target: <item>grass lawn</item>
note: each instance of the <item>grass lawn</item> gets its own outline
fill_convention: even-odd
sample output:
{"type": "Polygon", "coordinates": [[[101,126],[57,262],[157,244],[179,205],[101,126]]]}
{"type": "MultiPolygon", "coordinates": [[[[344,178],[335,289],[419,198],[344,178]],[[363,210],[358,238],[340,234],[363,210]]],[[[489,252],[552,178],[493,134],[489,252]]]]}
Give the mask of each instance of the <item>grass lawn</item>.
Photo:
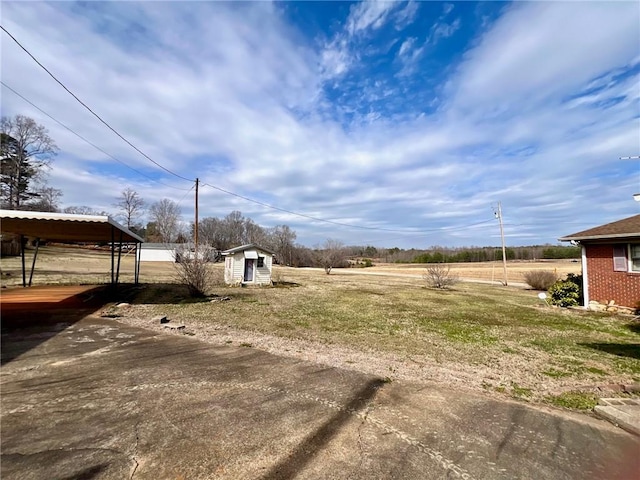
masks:
{"type": "MultiPolygon", "coordinates": [[[[147,320],[161,313],[195,331],[232,331],[239,337],[246,333],[269,336],[301,344],[275,353],[298,354],[305,349],[332,349],[338,352],[330,363],[395,378],[410,378],[471,387],[526,400],[582,409],[591,408],[597,395],[606,396],[613,393],[599,387],[640,382],[640,322],[633,322],[631,318],[609,314],[549,308],[538,299],[535,292],[518,288],[472,283],[460,283],[451,291],[426,289],[420,277],[424,267],[391,265],[364,269],[335,270],[327,276],[322,270],[275,267],[274,276],[280,286],[264,288],[241,288],[218,285],[210,293],[232,299],[224,302],[195,302],[187,298],[186,289],[172,283],[175,273],[173,264],[145,262],[142,267],[141,281],[146,283],[125,315],[147,320]],[[346,358],[346,351],[363,354],[346,358]]],[[[80,283],[103,283],[109,279],[110,257],[108,253],[58,247],[43,247],[38,258],[33,284],[80,283]]],[[[0,258],[1,283],[4,287],[21,284],[20,258],[0,258]]],[[[457,265],[459,276],[491,279],[495,265],[457,265]]],[[[576,269],[574,264],[510,264],[509,269],[576,269]]],[[[133,281],[133,257],[129,254],[122,259],[121,282],[133,281]]],[[[227,335],[226,343],[267,348],[248,334],[241,341],[227,335]]],[[[211,266],[221,281],[223,264],[211,266]]]]}
{"type": "MultiPolygon", "coordinates": [[[[139,294],[132,307],[149,316],[162,313],[193,327],[227,326],[242,330],[370,352],[379,362],[390,362],[389,358],[400,359],[423,366],[425,379],[442,378],[429,373],[445,369],[453,375],[461,371],[470,385],[528,400],[545,402],[571,408],[591,408],[600,385],[640,383],[640,325],[630,318],[608,314],[550,308],[540,302],[535,292],[514,288],[460,282],[452,291],[426,289],[420,279],[347,274],[337,270],[329,276],[318,270],[278,268],[275,275],[284,286],[264,288],[215,287],[213,294],[231,297],[230,302],[192,302],[178,286],[165,284],[149,285],[139,294]]],[[[396,366],[390,363],[388,369],[392,378],[396,366]]]]}

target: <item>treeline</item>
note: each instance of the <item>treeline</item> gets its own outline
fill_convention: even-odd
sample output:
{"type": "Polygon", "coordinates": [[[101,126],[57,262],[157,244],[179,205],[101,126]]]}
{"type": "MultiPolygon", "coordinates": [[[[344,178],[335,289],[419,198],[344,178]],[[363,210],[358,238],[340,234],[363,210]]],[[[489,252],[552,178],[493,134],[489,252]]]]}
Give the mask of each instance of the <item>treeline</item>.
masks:
{"type": "MultiPolygon", "coordinates": [[[[500,247],[460,247],[456,248],[440,247],[434,247],[424,250],[404,250],[395,248],[386,250],[384,258],[387,262],[406,263],[452,263],[496,261],[502,259],[502,251],[500,247]]],[[[553,259],[576,259],[581,257],[581,248],[577,246],[547,245],[507,247],[505,251],[507,260],[530,260],[553,259]]]]}

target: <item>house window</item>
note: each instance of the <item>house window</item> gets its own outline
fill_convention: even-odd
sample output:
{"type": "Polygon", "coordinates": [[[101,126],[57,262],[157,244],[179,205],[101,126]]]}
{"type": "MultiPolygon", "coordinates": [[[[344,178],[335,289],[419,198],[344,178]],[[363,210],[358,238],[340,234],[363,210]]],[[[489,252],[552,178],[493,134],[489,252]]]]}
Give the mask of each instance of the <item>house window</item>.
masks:
{"type": "MultiPolygon", "coordinates": [[[[257,260],[257,267],[260,268],[264,267],[264,258],[266,257],[259,256],[257,260]]],[[[640,258],[639,261],[640,263],[640,258]]]]}
{"type": "Polygon", "coordinates": [[[626,251],[626,245],[613,245],[613,261],[614,271],[620,272],[624,272],[628,270],[627,264],[626,251]]]}
{"type": "Polygon", "coordinates": [[[631,244],[630,247],[630,271],[640,272],[640,244],[631,244]]]}

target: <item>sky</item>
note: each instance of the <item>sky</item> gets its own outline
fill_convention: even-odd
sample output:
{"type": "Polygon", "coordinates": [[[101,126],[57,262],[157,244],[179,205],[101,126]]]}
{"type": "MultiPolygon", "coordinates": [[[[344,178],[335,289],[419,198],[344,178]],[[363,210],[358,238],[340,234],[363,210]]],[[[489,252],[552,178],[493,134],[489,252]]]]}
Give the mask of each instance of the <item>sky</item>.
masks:
{"type": "Polygon", "coordinates": [[[556,244],[558,237],[640,213],[640,204],[631,197],[640,190],[640,159],[623,160],[619,157],[640,155],[640,2],[395,2],[1,2],[1,25],[75,94],[126,139],[167,170],[162,170],[118,137],[76,101],[2,31],[1,36],[1,115],[28,115],[47,128],[60,149],[49,171],[49,185],[64,191],[60,206],[82,205],[113,212],[118,195],[127,186],[137,191],[148,204],[166,197],[180,204],[185,223],[194,218],[194,179],[199,178],[200,217],[222,217],[236,209],[266,228],[286,223],[297,232],[299,243],[314,247],[329,238],[353,245],[411,248],[500,245],[500,232],[495,210],[500,201],[507,245],[556,244]],[[101,149],[96,149],[46,115],[43,111],[101,149]],[[33,107],[9,88],[39,107],[33,107]]]}

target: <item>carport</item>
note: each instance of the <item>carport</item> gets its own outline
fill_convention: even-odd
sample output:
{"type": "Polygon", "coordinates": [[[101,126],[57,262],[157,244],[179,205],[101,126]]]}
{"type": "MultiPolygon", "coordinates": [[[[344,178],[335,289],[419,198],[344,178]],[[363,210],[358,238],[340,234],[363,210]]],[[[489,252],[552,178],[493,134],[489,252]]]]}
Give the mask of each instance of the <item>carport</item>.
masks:
{"type": "Polygon", "coordinates": [[[140,246],[144,240],[108,216],[100,216],[27,211],[0,210],[0,233],[5,234],[13,234],[19,236],[20,242],[20,251],[22,262],[22,273],[23,287],[31,286],[38,253],[39,246],[41,241],[49,241],[72,244],[109,244],[111,252],[111,284],[116,285],[119,279],[120,265],[123,246],[135,245],[134,274],[135,284],[139,282],[140,264],[140,246]],[[28,281],[25,254],[25,248],[29,237],[35,239],[35,249],[32,261],[28,281]]]}

